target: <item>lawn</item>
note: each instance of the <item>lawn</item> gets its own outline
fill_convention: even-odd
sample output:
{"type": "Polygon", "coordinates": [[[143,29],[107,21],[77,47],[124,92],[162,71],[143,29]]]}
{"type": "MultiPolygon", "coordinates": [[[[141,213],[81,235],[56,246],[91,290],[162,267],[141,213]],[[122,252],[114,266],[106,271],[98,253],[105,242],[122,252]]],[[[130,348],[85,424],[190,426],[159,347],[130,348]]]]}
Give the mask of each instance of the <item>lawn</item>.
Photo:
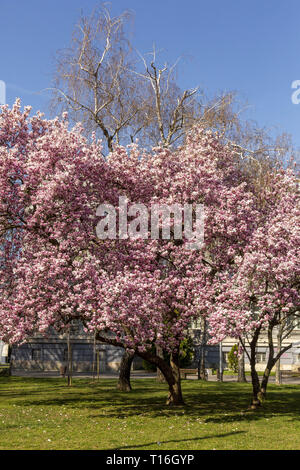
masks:
{"type": "Polygon", "coordinates": [[[75,379],[72,387],[68,388],[63,378],[38,378],[0,377],[0,449],[63,449],[120,450],[143,449],[147,450],[246,449],[300,449],[300,385],[270,386],[268,398],[263,408],[257,412],[247,410],[251,391],[249,384],[206,382],[191,380],[183,380],[183,390],[186,403],[184,407],[170,408],[164,405],[166,394],[166,386],[151,379],[137,379],[132,381],[134,390],[130,393],[123,393],[116,390],[116,380],[103,379],[98,382],[87,379],[75,379]]]}

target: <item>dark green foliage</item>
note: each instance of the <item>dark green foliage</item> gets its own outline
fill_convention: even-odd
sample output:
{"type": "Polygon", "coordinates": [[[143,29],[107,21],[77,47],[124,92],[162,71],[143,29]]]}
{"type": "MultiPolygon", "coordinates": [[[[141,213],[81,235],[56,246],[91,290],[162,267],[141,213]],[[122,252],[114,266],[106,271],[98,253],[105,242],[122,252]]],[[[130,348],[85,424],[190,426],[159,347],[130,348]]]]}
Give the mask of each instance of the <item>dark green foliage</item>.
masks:
{"type": "MultiPolygon", "coordinates": [[[[192,340],[189,336],[182,341],[180,345],[180,349],[179,364],[181,368],[185,368],[189,366],[190,366],[191,363],[194,355],[194,348],[192,340]]],[[[148,371],[156,371],[156,366],[152,364],[147,361],[143,360],[142,365],[143,363],[143,368],[148,371]]],[[[167,362],[168,361],[170,360],[170,356],[168,353],[164,352],[164,358],[167,362]]],[[[153,346],[153,351],[154,353],[155,349],[153,346]]]]}
{"type": "Polygon", "coordinates": [[[192,339],[190,337],[186,337],[181,343],[180,348],[180,352],[179,363],[181,368],[184,368],[189,367],[193,359],[194,353],[194,348],[192,339]]]}
{"type": "Polygon", "coordinates": [[[231,349],[228,355],[228,365],[229,369],[236,373],[238,372],[238,346],[236,343],[231,349]]]}
{"type": "Polygon", "coordinates": [[[0,365],[0,376],[10,376],[11,374],[10,365],[8,364],[3,364],[5,365],[0,365]]]}

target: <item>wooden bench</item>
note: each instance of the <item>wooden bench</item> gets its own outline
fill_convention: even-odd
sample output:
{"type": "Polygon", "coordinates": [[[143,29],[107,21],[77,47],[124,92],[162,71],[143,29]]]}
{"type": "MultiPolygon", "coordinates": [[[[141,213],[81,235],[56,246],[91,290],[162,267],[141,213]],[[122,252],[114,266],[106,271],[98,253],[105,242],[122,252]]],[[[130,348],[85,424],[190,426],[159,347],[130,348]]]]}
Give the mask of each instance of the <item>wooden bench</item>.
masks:
{"type": "Polygon", "coordinates": [[[189,375],[198,375],[198,369],[180,369],[180,374],[181,378],[187,379],[186,378],[186,376],[189,375]]]}

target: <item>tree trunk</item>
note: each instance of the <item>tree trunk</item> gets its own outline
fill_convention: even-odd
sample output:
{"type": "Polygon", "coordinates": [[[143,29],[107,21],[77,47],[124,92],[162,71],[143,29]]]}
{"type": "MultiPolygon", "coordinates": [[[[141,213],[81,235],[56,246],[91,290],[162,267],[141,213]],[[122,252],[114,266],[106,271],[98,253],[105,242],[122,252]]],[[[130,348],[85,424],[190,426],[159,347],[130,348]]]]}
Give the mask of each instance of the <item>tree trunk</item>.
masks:
{"type": "Polygon", "coordinates": [[[269,356],[267,364],[262,381],[261,386],[261,394],[264,399],[265,397],[269,378],[271,371],[275,364],[280,364],[280,359],[283,353],[287,351],[292,347],[292,343],[281,349],[282,344],[282,340],[283,326],[280,324],[279,329],[278,335],[280,335],[280,340],[277,345],[278,347],[277,352],[275,357],[272,335],[273,325],[269,327],[268,333],[269,351],[269,356]]]}
{"type": "Polygon", "coordinates": [[[281,385],[282,383],[282,379],[281,366],[280,359],[279,359],[276,364],[276,368],[275,381],[276,385],[281,385]]]}
{"type": "MultiPolygon", "coordinates": [[[[166,383],[166,382],[165,378],[163,374],[159,368],[157,368],[157,376],[156,378],[157,382],[162,383],[166,383]]],[[[159,358],[164,359],[163,350],[158,346],[156,346],[156,353],[159,358]]]]}
{"type": "Polygon", "coordinates": [[[262,401],[261,398],[260,382],[259,379],[256,369],[256,348],[261,328],[258,328],[255,332],[252,340],[250,344],[250,363],[251,371],[252,389],[253,395],[252,397],[251,408],[254,409],[258,408],[260,406],[262,401]]]}
{"type": "Polygon", "coordinates": [[[261,405],[260,385],[259,378],[255,368],[255,363],[253,367],[252,360],[251,362],[251,371],[252,387],[253,393],[251,407],[253,409],[255,409],[261,405]]]}
{"type": "MultiPolygon", "coordinates": [[[[239,357],[238,360],[238,381],[239,383],[243,383],[247,382],[245,372],[245,354],[244,349],[242,353],[239,357]]],[[[242,346],[240,341],[239,344],[239,348],[243,347],[242,346]]]]}
{"type": "Polygon", "coordinates": [[[200,353],[200,357],[198,363],[198,379],[201,380],[207,380],[206,368],[204,367],[206,366],[205,361],[205,355],[206,335],[206,321],[207,320],[203,319],[203,330],[201,344],[200,353]]]}
{"type": "Polygon", "coordinates": [[[68,360],[67,375],[67,380],[68,386],[71,386],[72,384],[73,368],[72,345],[70,339],[70,331],[68,332],[67,341],[68,360]]]}
{"type": "Polygon", "coordinates": [[[207,380],[207,376],[206,372],[205,361],[204,351],[202,348],[200,359],[198,363],[198,379],[201,380],[207,380]]]}
{"type": "Polygon", "coordinates": [[[256,408],[262,404],[262,402],[266,396],[267,387],[270,374],[272,369],[276,363],[280,358],[282,354],[292,347],[292,343],[288,345],[279,351],[278,350],[275,357],[275,354],[273,342],[273,329],[276,325],[276,321],[269,322],[268,332],[268,336],[269,354],[267,363],[262,380],[260,384],[257,372],[256,371],[256,347],[260,331],[260,327],[255,331],[253,339],[250,345],[251,355],[250,359],[251,371],[253,394],[253,399],[251,408],[256,408]]]}
{"type": "Polygon", "coordinates": [[[274,359],[274,351],[273,338],[273,334],[274,322],[270,322],[268,329],[268,338],[269,352],[267,364],[264,373],[261,384],[261,397],[264,398],[266,397],[266,393],[269,377],[272,369],[276,362],[276,359],[274,359]]]}
{"type": "MultiPolygon", "coordinates": [[[[281,363],[280,358],[279,358],[276,363],[276,375],[275,382],[277,385],[281,385],[282,383],[282,377],[280,369],[281,369],[281,363]]],[[[277,335],[277,353],[281,350],[282,340],[282,327],[283,326],[279,325],[277,335]]]]}
{"type": "Polygon", "coordinates": [[[7,363],[10,363],[11,361],[12,350],[12,346],[10,345],[8,345],[8,350],[7,359],[7,363]]]}
{"type": "Polygon", "coordinates": [[[170,365],[171,373],[165,376],[169,386],[169,393],[167,401],[167,405],[180,405],[184,404],[181,388],[180,372],[179,361],[179,354],[171,354],[170,361],[170,365]]]}
{"type": "Polygon", "coordinates": [[[117,388],[121,391],[125,391],[126,392],[131,391],[131,387],[130,378],[131,367],[135,353],[133,352],[129,352],[125,350],[124,354],[123,354],[120,366],[119,377],[117,388]]]}
{"type": "Polygon", "coordinates": [[[223,355],[222,346],[222,342],[220,342],[219,345],[219,368],[217,370],[217,381],[222,382],[223,382],[223,355]]]}
{"type": "Polygon", "coordinates": [[[270,361],[272,360],[268,361],[261,383],[260,392],[262,398],[263,400],[266,396],[267,387],[269,378],[270,377],[270,373],[274,365],[274,361],[270,361]]]}
{"type": "Polygon", "coordinates": [[[170,363],[166,362],[163,358],[161,358],[157,355],[150,352],[138,352],[138,355],[149,362],[156,365],[161,371],[167,383],[169,388],[169,392],[166,404],[171,406],[184,405],[184,401],[182,396],[181,385],[180,373],[179,360],[179,349],[177,352],[172,354],[170,359],[170,363]]]}
{"type": "MultiPolygon", "coordinates": [[[[160,369],[164,376],[168,384],[169,388],[169,393],[167,401],[167,405],[184,405],[181,389],[180,371],[179,364],[179,347],[175,354],[171,355],[170,365],[165,360],[161,358],[156,354],[154,354],[149,351],[144,352],[138,351],[137,354],[143,359],[155,365],[160,369]]],[[[123,344],[111,338],[108,338],[97,333],[96,338],[98,340],[121,348],[123,344]]]]}

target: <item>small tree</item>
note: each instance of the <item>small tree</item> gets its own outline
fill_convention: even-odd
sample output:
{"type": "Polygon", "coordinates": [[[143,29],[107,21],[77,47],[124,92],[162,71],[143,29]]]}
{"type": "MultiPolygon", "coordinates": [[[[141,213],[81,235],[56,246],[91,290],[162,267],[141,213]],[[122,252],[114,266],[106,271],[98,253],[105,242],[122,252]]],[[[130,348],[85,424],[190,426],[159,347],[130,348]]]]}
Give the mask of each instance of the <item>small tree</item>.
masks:
{"type": "Polygon", "coordinates": [[[238,347],[239,351],[238,362],[238,382],[243,383],[247,382],[245,370],[245,352],[243,348],[240,340],[239,339],[238,347]]]}
{"type": "Polygon", "coordinates": [[[238,345],[236,344],[235,343],[228,354],[228,365],[229,369],[236,373],[238,372],[238,345]]]}
{"type": "Polygon", "coordinates": [[[276,352],[273,337],[277,330],[288,326],[286,338],[291,333],[295,318],[299,317],[300,299],[300,267],[299,256],[300,240],[299,236],[300,216],[300,206],[299,193],[297,189],[297,179],[292,171],[280,169],[265,175],[265,186],[257,193],[256,216],[256,227],[242,256],[236,259],[237,270],[235,274],[228,277],[224,283],[222,291],[215,300],[216,307],[210,318],[210,323],[215,335],[218,330],[222,337],[227,336],[239,338],[250,364],[253,393],[252,408],[260,406],[266,394],[269,377],[272,369],[284,353],[292,347],[292,343],[285,345],[279,344],[276,352]],[[257,372],[256,365],[257,346],[263,334],[267,336],[269,351],[266,367],[261,382],[257,372]]]}
{"type": "Polygon", "coordinates": [[[180,350],[179,363],[180,367],[184,368],[190,366],[194,356],[194,347],[193,342],[190,336],[188,336],[181,342],[180,346],[180,350]]]}

